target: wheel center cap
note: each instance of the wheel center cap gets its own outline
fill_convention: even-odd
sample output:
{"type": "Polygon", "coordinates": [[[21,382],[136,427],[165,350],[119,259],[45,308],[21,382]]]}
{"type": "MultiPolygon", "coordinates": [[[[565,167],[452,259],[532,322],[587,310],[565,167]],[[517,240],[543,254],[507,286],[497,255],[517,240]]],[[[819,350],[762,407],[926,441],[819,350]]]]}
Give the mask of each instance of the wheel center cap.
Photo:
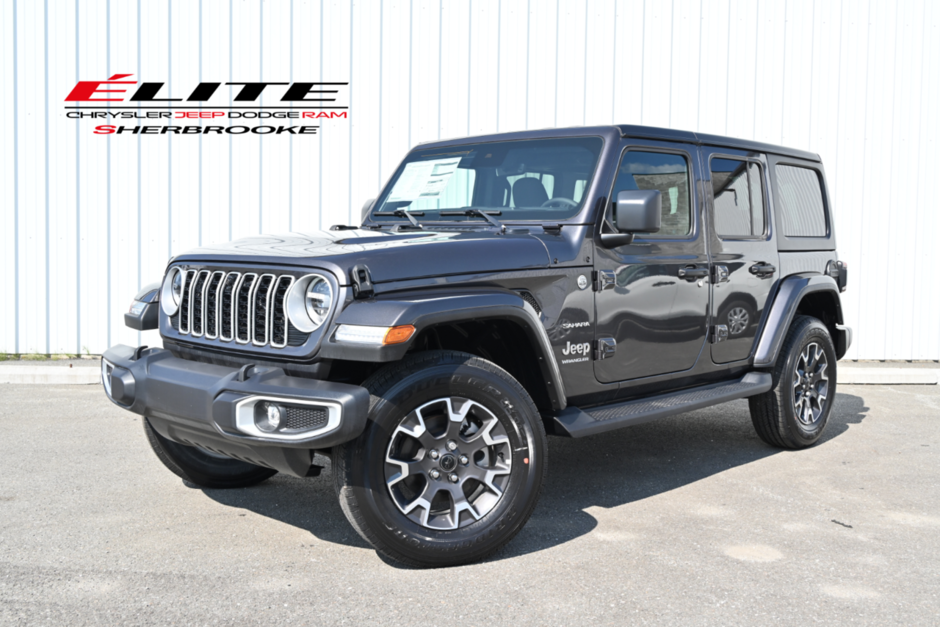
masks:
{"type": "Polygon", "coordinates": [[[444,471],[449,472],[453,471],[457,465],[457,460],[455,456],[450,454],[446,454],[440,458],[440,466],[444,471]]]}

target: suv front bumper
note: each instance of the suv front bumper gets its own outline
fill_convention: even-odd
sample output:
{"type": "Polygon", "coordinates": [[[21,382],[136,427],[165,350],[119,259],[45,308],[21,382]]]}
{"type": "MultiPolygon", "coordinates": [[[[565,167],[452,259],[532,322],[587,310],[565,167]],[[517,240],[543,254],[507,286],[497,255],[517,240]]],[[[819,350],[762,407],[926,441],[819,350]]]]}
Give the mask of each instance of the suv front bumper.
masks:
{"type": "Polygon", "coordinates": [[[195,446],[297,476],[305,476],[310,470],[313,450],[329,448],[356,438],[365,428],[370,399],[368,391],[360,386],[289,376],[280,368],[235,368],[181,359],[164,349],[136,349],[122,344],[106,350],[102,358],[102,380],[108,398],[120,407],[146,417],[154,429],[164,437],[182,444],[195,446]],[[327,423],[305,432],[293,432],[289,435],[260,434],[253,428],[245,429],[244,408],[251,408],[256,399],[295,405],[319,404],[329,409],[327,423]]]}

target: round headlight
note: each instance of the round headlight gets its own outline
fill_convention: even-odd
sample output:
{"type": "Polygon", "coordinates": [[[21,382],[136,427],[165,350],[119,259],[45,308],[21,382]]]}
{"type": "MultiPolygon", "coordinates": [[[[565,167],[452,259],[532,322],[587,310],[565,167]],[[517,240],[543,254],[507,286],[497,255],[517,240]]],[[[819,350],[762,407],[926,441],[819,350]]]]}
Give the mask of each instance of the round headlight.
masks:
{"type": "Polygon", "coordinates": [[[164,313],[168,316],[174,316],[178,311],[181,300],[185,282],[185,274],[178,268],[172,268],[165,278],[161,291],[160,300],[164,313]]]}
{"type": "Polygon", "coordinates": [[[309,333],[314,331],[324,324],[331,310],[333,303],[333,293],[331,283],[322,275],[314,274],[305,276],[295,282],[288,296],[287,305],[288,316],[293,326],[302,332],[309,333]]]}

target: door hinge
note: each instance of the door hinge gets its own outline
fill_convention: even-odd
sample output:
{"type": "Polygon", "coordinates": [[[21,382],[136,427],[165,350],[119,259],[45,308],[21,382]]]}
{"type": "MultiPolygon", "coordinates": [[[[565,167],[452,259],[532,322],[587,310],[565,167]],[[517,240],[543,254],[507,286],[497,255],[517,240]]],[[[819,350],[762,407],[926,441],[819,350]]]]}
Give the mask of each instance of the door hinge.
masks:
{"type": "Polygon", "coordinates": [[[615,287],[616,277],[614,270],[601,270],[599,271],[593,271],[592,275],[594,287],[594,291],[599,292],[611,287],[615,287]]]}
{"type": "Polygon", "coordinates": [[[596,347],[594,351],[594,360],[602,360],[613,356],[616,351],[616,340],[613,338],[601,338],[596,341],[596,347]]]}
{"type": "Polygon", "coordinates": [[[709,341],[714,344],[726,340],[728,337],[729,333],[727,325],[716,325],[711,328],[709,334],[709,341]]]}
{"type": "Polygon", "coordinates": [[[730,273],[728,267],[723,265],[713,265],[711,269],[711,283],[716,284],[729,281],[730,273]]]}

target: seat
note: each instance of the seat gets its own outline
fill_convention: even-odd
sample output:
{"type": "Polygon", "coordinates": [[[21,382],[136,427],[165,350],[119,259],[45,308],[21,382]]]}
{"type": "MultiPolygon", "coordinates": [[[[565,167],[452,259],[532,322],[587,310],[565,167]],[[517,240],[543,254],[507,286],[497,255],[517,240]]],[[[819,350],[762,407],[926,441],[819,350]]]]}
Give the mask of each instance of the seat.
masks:
{"type": "Polygon", "coordinates": [[[524,177],[515,181],[512,186],[513,203],[515,207],[541,207],[548,199],[548,195],[544,187],[539,179],[528,177],[524,177]]]}

